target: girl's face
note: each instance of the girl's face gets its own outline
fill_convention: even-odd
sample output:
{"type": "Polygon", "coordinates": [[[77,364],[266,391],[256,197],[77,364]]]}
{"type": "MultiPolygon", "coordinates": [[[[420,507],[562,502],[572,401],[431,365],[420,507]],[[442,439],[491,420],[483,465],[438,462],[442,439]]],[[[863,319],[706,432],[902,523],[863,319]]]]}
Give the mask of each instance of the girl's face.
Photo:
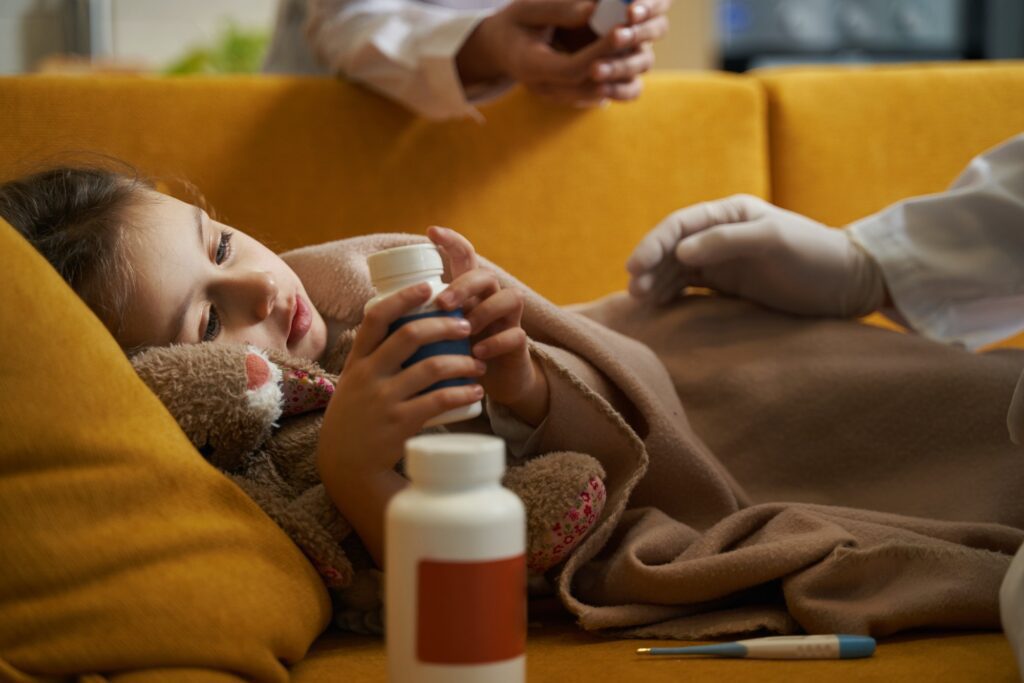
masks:
{"type": "Polygon", "coordinates": [[[195,343],[209,341],[224,343],[247,343],[262,348],[279,350],[308,360],[320,360],[326,348],[327,331],[324,320],[312,305],[299,278],[283,260],[258,241],[210,218],[200,208],[149,190],[132,211],[133,224],[140,226],[136,239],[128,244],[128,258],[135,272],[136,290],[128,305],[119,342],[126,347],[195,343]]]}

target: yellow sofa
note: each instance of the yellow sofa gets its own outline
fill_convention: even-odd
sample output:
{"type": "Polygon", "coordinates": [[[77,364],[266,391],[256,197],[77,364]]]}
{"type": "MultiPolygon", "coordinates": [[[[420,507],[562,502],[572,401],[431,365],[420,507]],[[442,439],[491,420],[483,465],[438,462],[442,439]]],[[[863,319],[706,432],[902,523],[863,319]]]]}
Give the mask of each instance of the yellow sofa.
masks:
{"type": "MultiPolygon", "coordinates": [[[[584,111],[557,108],[518,91],[485,108],[486,122],[428,123],[363,90],[328,80],[296,78],[0,78],[0,182],[86,151],[118,156],[158,179],[188,178],[227,222],[263,238],[279,250],[371,231],[419,231],[433,222],[462,230],[488,256],[558,303],[573,303],[623,287],[624,261],[635,241],[667,213],[689,203],[740,192],[755,194],[837,226],[905,196],[942,190],[973,155],[1024,129],[1024,63],[997,63],[873,68],[806,68],[746,75],[661,73],[648,78],[645,94],[637,103],[584,111]]],[[[329,600],[301,552],[237,489],[202,460],[152,394],[146,390],[97,320],[15,232],[0,221],[0,540],[0,680],[224,681],[228,680],[383,681],[382,641],[329,630],[329,600]]],[[[530,681],[672,681],[697,677],[752,680],[1019,680],[1009,648],[1000,633],[910,634],[884,641],[873,659],[857,662],[639,661],[632,649],[646,643],[585,634],[550,600],[531,604],[528,668],[530,681]]]]}

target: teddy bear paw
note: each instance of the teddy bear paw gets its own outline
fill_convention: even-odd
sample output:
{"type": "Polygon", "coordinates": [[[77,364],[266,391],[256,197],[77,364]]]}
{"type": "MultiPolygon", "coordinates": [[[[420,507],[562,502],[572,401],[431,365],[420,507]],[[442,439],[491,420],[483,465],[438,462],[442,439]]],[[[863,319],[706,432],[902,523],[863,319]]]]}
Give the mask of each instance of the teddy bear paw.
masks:
{"type": "Polygon", "coordinates": [[[562,516],[551,524],[542,538],[532,541],[527,563],[530,571],[540,573],[563,561],[582,540],[593,527],[603,511],[606,495],[604,483],[600,478],[593,476],[579,493],[575,502],[562,516]]]}

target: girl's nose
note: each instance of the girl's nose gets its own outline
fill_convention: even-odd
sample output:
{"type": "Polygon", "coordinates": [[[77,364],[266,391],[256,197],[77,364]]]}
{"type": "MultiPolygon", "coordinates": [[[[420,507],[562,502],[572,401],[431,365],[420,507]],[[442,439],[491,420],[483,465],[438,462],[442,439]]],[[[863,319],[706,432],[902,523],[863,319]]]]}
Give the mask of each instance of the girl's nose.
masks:
{"type": "Polygon", "coordinates": [[[278,294],[278,288],[272,275],[265,271],[249,271],[240,273],[231,279],[230,288],[234,291],[229,293],[230,298],[235,301],[240,314],[258,322],[267,318],[274,309],[278,294]]]}

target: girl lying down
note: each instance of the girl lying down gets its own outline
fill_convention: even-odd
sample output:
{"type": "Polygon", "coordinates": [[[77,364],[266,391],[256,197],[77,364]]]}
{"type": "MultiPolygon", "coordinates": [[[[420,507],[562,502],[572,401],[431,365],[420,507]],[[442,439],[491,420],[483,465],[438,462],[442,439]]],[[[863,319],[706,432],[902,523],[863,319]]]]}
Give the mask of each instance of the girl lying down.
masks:
{"type": "MultiPolygon", "coordinates": [[[[485,415],[447,428],[491,432],[506,439],[513,458],[524,463],[555,452],[584,454],[597,461],[607,499],[601,514],[544,567],[562,601],[584,627],[643,637],[695,638],[753,631],[888,633],[919,627],[999,628],[998,589],[1012,556],[1024,539],[1024,507],[1019,504],[1024,462],[1006,436],[1006,412],[1024,361],[1021,353],[979,354],[844,319],[781,313],[738,298],[686,290],[687,279],[708,278],[674,260],[675,243],[716,223],[692,220],[721,208],[713,203],[674,214],[639,246],[632,262],[635,294],[658,291],[661,305],[621,293],[569,310],[557,307],[475,253],[472,243],[455,231],[430,227],[426,236],[445,256],[450,285],[438,302],[445,309],[463,308],[467,318],[425,317],[388,336],[387,325],[428,300],[426,287],[409,286],[363,314],[363,304],[373,296],[365,258],[376,250],[425,240],[417,235],[379,234],[306,247],[280,255],[194,206],[161,193],[140,178],[95,168],[57,168],[0,186],[0,214],[47,258],[133,357],[161,348],[249,346],[331,380],[311,458],[328,500],[360,539],[374,565],[381,566],[383,510],[390,497],[408,483],[399,472],[403,443],[436,414],[485,398],[485,415]],[[473,356],[445,356],[403,368],[401,363],[425,342],[469,338],[473,356]],[[473,377],[477,383],[420,393],[441,379],[473,377]]],[[[860,247],[852,242],[837,247],[852,263],[865,302],[842,313],[860,316],[889,297],[880,273],[860,247]]]]}

